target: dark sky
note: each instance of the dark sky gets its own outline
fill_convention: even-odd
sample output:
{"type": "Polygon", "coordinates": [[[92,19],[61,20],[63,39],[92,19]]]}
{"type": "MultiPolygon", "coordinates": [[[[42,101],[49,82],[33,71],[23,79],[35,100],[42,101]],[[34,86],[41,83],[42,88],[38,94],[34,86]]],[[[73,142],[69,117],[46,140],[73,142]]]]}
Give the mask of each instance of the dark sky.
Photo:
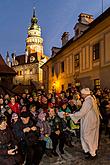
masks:
{"type": "Polygon", "coordinates": [[[94,19],[95,18],[101,14],[102,10],[102,1],[104,2],[103,6],[103,10],[106,10],[110,5],[110,0],[0,0],[0,52],[3,56],[5,59],[6,55],[6,53],[8,50],[10,55],[12,52],[16,52],[17,55],[20,54],[24,53],[25,49],[25,40],[27,36],[27,31],[32,15],[33,6],[35,6],[36,10],[36,15],[38,18],[38,23],[40,26],[42,30],[42,36],[44,40],[44,53],[49,56],[51,55],[51,48],[54,46],[61,47],[61,37],[63,33],[63,32],[68,31],[70,34],[70,39],[74,34],[74,29],[73,31],[74,26],[77,21],[78,17],[78,15],[82,12],[94,15],[94,19]]]}

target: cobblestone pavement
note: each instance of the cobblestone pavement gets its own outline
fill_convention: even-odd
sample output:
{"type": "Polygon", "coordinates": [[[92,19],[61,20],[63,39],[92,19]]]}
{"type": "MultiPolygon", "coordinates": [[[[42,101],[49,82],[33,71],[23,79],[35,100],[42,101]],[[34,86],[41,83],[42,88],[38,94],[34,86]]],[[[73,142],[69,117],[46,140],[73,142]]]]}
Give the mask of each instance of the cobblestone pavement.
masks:
{"type": "Polygon", "coordinates": [[[102,134],[101,139],[99,145],[99,149],[97,153],[98,156],[97,157],[95,160],[85,160],[85,157],[83,153],[82,152],[81,143],[80,145],[80,140],[75,137],[73,139],[73,143],[71,143],[75,146],[71,148],[66,146],[65,147],[65,154],[61,155],[59,153],[59,157],[57,158],[53,156],[54,157],[50,158],[45,155],[44,155],[40,164],[41,165],[110,165],[110,140],[107,136],[103,135],[102,134]]]}

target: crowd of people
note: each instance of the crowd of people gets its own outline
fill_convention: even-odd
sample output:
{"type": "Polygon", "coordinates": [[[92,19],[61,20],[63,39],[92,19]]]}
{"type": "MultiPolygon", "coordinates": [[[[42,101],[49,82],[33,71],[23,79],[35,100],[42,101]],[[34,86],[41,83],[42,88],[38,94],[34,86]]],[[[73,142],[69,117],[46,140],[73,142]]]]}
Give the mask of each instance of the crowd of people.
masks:
{"type": "Polygon", "coordinates": [[[97,156],[96,152],[98,148],[99,132],[100,130],[100,135],[103,129],[106,135],[110,136],[110,91],[107,89],[102,90],[100,89],[94,91],[90,91],[89,88],[85,88],[80,91],[75,88],[73,89],[69,89],[65,91],[61,91],[60,93],[55,93],[55,92],[47,94],[43,90],[35,91],[30,94],[23,93],[20,97],[19,95],[9,96],[8,94],[0,96],[0,161],[2,165],[22,165],[23,163],[26,165],[39,165],[40,162],[44,153],[49,157],[57,157],[61,154],[65,153],[64,149],[64,145],[71,147],[73,147],[72,142],[72,137],[75,136],[78,138],[80,137],[83,151],[86,159],[93,159],[97,156]],[[57,147],[58,145],[59,152],[57,152],[57,147]]]}

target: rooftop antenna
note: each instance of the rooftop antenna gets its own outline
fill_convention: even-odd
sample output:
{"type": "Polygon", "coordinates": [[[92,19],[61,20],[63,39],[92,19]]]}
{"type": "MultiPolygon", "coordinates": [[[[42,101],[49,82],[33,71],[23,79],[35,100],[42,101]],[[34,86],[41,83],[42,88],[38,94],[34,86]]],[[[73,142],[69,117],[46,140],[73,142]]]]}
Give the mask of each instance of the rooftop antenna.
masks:
{"type": "Polygon", "coordinates": [[[102,14],[103,12],[104,4],[104,0],[102,0],[102,14]]]}

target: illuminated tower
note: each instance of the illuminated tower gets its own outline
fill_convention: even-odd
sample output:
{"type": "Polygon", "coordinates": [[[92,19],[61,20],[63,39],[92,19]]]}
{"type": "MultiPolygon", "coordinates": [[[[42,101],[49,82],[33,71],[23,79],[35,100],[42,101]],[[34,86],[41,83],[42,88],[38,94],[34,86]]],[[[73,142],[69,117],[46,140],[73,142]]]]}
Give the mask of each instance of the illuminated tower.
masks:
{"type": "Polygon", "coordinates": [[[36,53],[37,51],[38,59],[39,61],[43,55],[43,40],[41,36],[41,29],[39,25],[38,24],[38,20],[36,16],[35,15],[35,9],[33,9],[33,17],[31,19],[31,24],[28,29],[28,36],[26,40],[26,50],[28,54],[29,55],[33,53],[36,53]]]}

